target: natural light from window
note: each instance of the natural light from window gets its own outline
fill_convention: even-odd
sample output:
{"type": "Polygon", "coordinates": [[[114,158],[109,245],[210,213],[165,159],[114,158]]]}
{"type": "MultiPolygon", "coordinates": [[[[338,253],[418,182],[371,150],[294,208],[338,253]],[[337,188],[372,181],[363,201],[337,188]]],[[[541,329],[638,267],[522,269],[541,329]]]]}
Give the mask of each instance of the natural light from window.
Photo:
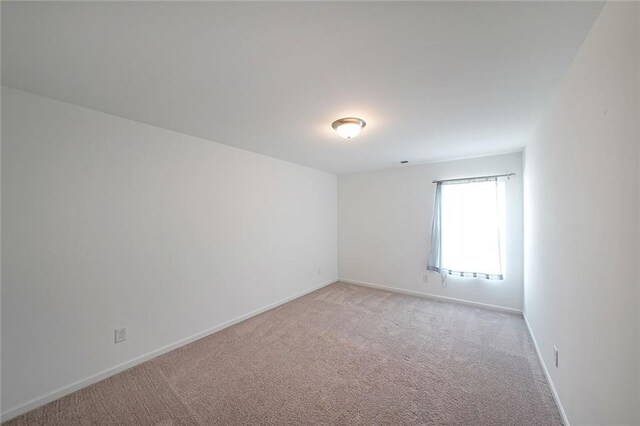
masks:
{"type": "Polygon", "coordinates": [[[464,273],[468,272],[495,275],[502,275],[504,270],[503,257],[501,251],[504,246],[505,212],[505,181],[487,181],[458,184],[442,185],[442,267],[449,271],[464,273]]]}

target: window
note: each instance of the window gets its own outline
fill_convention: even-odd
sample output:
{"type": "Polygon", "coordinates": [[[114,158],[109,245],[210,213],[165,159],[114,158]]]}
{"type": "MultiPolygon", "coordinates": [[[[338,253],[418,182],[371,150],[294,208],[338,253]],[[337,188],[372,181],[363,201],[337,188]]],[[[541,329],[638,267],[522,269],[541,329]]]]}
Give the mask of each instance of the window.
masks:
{"type": "Polygon", "coordinates": [[[468,277],[476,277],[499,280],[503,280],[503,261],[505,209],[505,182],[495,177],[446,181],[437,183],[432,230],[431,252],[427,269],[445,274],[468,277]]]}

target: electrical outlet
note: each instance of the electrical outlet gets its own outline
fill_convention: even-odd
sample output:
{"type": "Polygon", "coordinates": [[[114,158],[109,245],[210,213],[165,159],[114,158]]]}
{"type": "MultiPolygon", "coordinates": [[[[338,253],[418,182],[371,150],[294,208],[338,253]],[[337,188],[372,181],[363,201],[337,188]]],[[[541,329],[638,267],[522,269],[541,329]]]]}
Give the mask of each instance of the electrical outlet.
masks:
{"type": "Polygon", "coordinates": [[[322,269],[320,268],[318,268],[318,275],[322,275],[322,269]]]}
{"type": "Polygon", "coordinates": [[[554,351],[555,367],[557,368],[559,365],[559,352],[556,346],[554,346],[554,351]]]}
{"type": "Polygon", "coordinates": [[[429,274],[424,274],[423,277],[423,283],[428,283],[429,281],[429,274]]]}
{"type": "Polygon", "coordinates": [[[115,343],[119,343],[124,341],[127,339],[127,335],[126,328],[122,328],[118,329],[115,329],[115,343]]]}

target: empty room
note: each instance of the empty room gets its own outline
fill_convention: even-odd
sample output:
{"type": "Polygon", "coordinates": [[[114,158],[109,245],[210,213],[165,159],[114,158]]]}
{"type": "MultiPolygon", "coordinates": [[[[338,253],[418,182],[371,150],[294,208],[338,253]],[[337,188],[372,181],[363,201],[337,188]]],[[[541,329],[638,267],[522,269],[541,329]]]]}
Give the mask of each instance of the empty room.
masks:
{"type": "Polygon", "coordinates": [[[564,1],[1,1],[1,163],[0,410],[2,425],[625,425],[640,425],[640,2],[564,1]]]}

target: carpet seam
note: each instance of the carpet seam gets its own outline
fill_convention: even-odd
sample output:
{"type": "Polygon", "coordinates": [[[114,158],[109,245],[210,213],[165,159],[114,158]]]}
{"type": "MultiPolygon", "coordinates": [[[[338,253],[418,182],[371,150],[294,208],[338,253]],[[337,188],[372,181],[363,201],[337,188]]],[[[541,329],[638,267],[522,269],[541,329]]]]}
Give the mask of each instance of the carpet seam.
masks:
{"type": "Polygon", "coordinates": [[[166,384],[169,389],[174,395],[194,418],[198,424],[198,425],[202,426],[206,426],[208,424],[201,417],[198,413],[194,411],[193,407],[190,406],[177,391],[173,385],[169,380],[160,367],[156,366],[157,369],[161,377],[166,384]]]}

